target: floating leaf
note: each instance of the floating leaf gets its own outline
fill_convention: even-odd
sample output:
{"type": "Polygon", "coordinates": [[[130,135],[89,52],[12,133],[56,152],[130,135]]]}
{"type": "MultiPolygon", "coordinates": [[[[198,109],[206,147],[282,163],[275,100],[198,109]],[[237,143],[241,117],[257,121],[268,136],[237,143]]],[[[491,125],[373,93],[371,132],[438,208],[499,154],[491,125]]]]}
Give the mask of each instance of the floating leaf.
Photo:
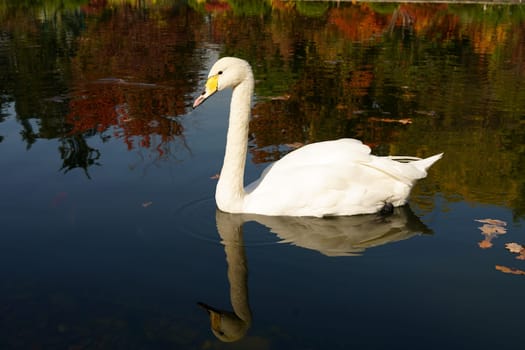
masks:
{"type": "Polygon", "coordinates": [[[501,226],[505,226],[508,224],[504,221],[496,219],[492,219],[488,218],[489,219],[476,219],[475,221],[482,223],[490,224],[491,225],[501,226]]]}
{"type": "Polygon", "coordinates": [[[517,275],[525,275],[525,271],[508,267],[507,266],[497,265],[495,266],[496,270],[500,271],[504,273],[512,274],[517,275]]]}
{"type": "Polygon", "coordinates": [[[483,249],[491,248],[493,245],[490,241],[499,235],[505,234],[507,232],[505,226],[507,225],[505,221],[494,219],[476,219],[475,221],[485,224],[482,226],[477,228],[481,229],[481,234],[485,236],[484,240],[478,243],[479,247],[483,249]]]}
{"type": "Polygon", "coordinates": [[[504,246],[512,253],[515,253],[520,254],[515,258],[521,260],[525,260],[525,247],[519,244],[512,242],[514,243],[508,243],[504,246]]]}
{"type": "Polygon", "coordinates": [[[506,232],[506,228],[500,226],[489,224],[485,224],[482,226],[478,228],[482,231],[482,234],[487,235],[498,235],[505,234],[506,232]]]}
{"type": "Polygon", "coordinates": [[[492,247],[493,245],[490,241],[485,239],[485,240],[482,241],[478,243],[479,247],[483,249],[487,249],[492,247]]]}
{"type": "Polygon", "coordinates": [[[512,253],[521,253],[521,251],[525,248],[519,244],[515,243],[508,243],[504,246],[512,253]]]}

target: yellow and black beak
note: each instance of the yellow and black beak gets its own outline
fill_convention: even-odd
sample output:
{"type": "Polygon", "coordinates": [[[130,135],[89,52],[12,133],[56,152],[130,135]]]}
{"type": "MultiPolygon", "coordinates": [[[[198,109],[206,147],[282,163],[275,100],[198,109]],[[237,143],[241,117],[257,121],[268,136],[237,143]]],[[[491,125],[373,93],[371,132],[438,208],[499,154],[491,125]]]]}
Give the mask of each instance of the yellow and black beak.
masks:
{"type": "Polygon", "coordinates": [[[213,75],[208,78],[206,83],[205,86],[205,91],[195,100],[193,104],[193,108],[195,108],[202,104],[204,101],[218,91],[218,83],[219,75],[213,75]]]}

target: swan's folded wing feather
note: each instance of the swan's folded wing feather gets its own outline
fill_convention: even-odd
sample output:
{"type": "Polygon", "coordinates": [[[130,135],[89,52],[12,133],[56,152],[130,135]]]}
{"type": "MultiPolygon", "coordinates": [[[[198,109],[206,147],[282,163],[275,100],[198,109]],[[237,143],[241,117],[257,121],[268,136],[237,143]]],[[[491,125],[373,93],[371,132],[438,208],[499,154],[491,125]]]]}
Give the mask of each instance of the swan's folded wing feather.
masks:
{"type": "Polygon", "coordinates": [[[370,162],[363,162],[362,164],[371,168],[375,169],[395,178],[400,181],[405,183],[411,186],[416,180],[421,179],[427,176],[427,169],[438,160],[442,157],[443,153],[423,159],[415,158],[412,160],[404,162],[396,161],[394,157],[380,157],[372,156],[370,162]]]}
{"type": "Polygon", "coordinates": [[[306,165],[284,168],[274,167],[262,178],[248,186],[244,204],[245,212],[256,212],[271,215],[278,212],[282,215],[307,215],[312,216],[335,215],[350,215],[354,213],[373,212],[377,211],[392,192],[395,185],[395,181],[381,173],[356,163],[333,163],[320,167],[316,165],[306,165]],[[372,189],[369,185],[369,180],[376,184],[372,189]]]}
{"type": "Polygon", "coordinates": [[[426,171],[415,166],[411,162],[403,163],[395,161],[387,157],[372,157],[371,162],[366,162],[360,163],[365,166],[383,173],[386,175],[391,177],[410,186],[414,183],[415,180],[425,177],[427,175],[426,171]]]}
{"type": "Polygon", "coordinates": [[[293,168],[299,165],[315,165],[320,166],[330,164],[356,162],[367,162],[371,160],[371,149],[358,140],[346,138],[337,140],[319,142],[306,145],[288,154],[272,165],[275,167],[284,168],[292,167],[293,168]]]}
{"type": "Polygon", "coordinates": [[[303,185],[311,187],[312,181],[316,181],[321,180],[325,186],[328,181],[334,186],[345,186],[348,181],[349,171],[348,167],[354,164],[371,162],[372,158],[370,154],[371,150],[359,140],[346,138],[344,139],[320,142],[304,146],[288,154],[281,159],[267,166],[263,171],[259,179],[246,186],[245,191],[248,193],[252,192],[260,183],[268,183],[285,188],[284,182],[292,177],[294,187],[298,186],[296,181],[300,176],[300,180],[308,179],[308,183],[303,185]],[[316,170],[322,170],[323,174],[316,174],[316,170]],[[338,181],[336,176],[330,176],[333,174],[341,177],[338,181]],[[268,174],[271,174],[270,179],[266,179],[268,174]]]}

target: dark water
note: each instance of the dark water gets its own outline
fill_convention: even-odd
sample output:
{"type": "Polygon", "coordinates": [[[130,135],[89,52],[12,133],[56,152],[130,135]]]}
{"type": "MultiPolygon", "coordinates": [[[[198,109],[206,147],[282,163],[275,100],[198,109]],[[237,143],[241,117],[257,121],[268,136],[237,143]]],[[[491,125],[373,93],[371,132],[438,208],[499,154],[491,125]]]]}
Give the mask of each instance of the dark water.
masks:
{"type": "Polygon", "coordinates": [[[0,3],[0,349],[421,349],[519,349],[523,345],[525,262],[505,248],[506,243],[525,245],[525,85],[525,7],[507,5],[302,3],[298,2],[80,1],[5,1],[0,3]],[[214,59],[226,55],[240,56],[251,62],[257,82],[246,179],[254,180],[268,162],[276,160],[300,144],[342,137],[357,137],[372,147],[376,154],[446,155],[413,190],[409,206],[384,219],[373,216],[321,220],[238,216],[216,212],[213,195],[223,156],[229,94],[224,92],[193,112],[190,108],[214,59]],[[223,334],[213,335],[208,315],[198,302],[222,311],[223,334]]]}

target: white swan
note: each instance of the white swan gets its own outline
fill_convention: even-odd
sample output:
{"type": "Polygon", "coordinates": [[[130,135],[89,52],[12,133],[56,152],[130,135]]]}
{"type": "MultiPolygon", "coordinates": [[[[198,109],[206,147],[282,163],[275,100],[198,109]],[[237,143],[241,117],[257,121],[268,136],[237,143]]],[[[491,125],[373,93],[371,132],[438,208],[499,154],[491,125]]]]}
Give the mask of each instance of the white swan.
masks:
{"type": "Polygon", "coordinates": [[[254,87],[254,79],[250,65],[242,59],[231,57],[225,57],[218,60],[210,70],[204,92],[194,101],[194,109],[216,92],[229,87],[233,88],[230,108],[229,123],[224,160],[216,190],[216,202],[219,209],[226,212],[292,216],[335,216],[374,213],[385,207],[399,206],[405,204],[410,191],[416,180],[423,178],[427,175],[426,170],[435,162],[441,158],[442,153],[423,159],[412,157],[382,157],[371,155],[369,147],[354,139],[342,139],[309,144],[288,154],[265,169],[260,178],[244,188],[244,173],[248,142],[248,132],[251,104],[254,87]]]}

